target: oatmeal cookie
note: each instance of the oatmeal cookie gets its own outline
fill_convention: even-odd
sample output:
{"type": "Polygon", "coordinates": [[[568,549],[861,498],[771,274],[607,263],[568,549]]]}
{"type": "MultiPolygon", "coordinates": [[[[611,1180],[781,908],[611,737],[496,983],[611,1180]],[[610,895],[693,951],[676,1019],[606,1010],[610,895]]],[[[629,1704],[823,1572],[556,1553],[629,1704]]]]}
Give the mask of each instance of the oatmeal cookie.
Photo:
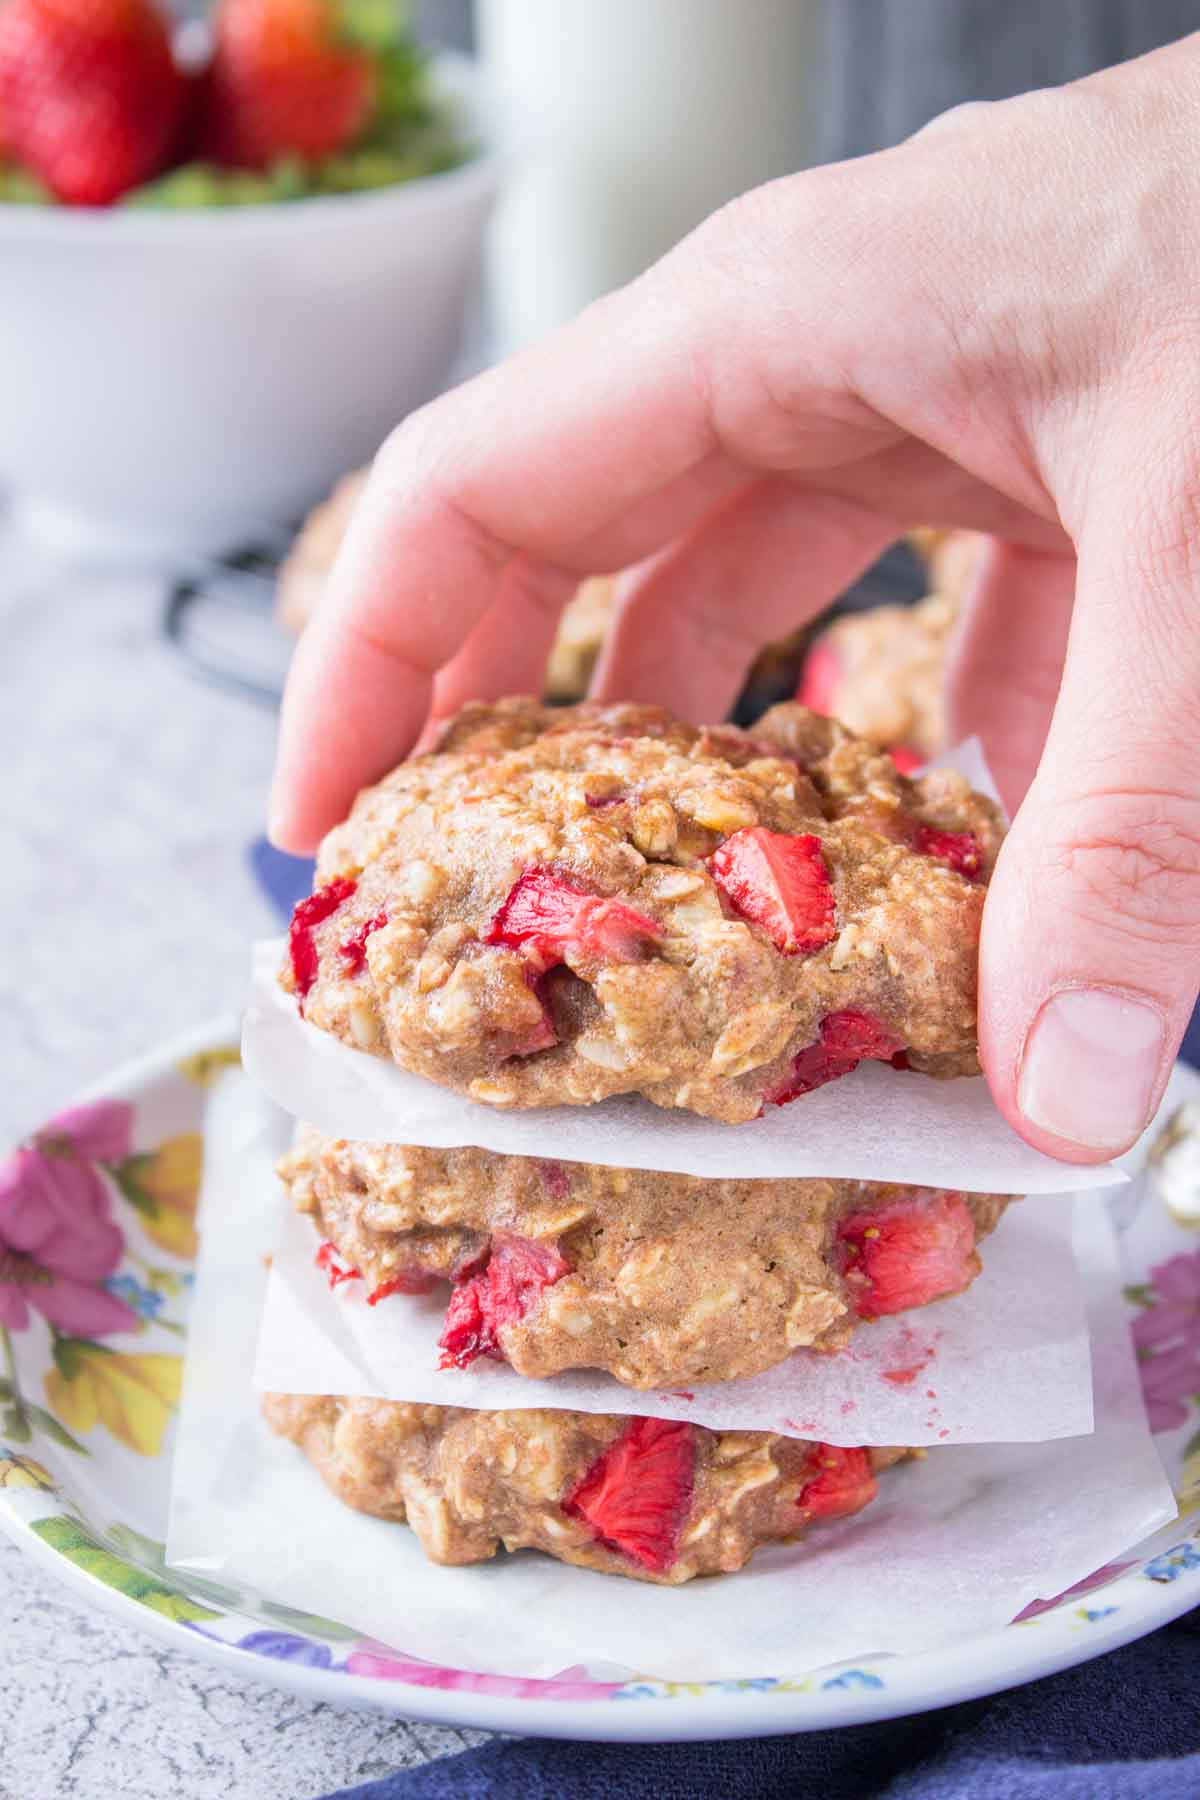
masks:
{"type": "Polygon", "coordinates": [[[764,1432],[714,1432],[677,1421],[550,1410],[480,1411],[353,1398],[273,1394],[264,1397],[263,1410],[271,1429],[300,1446],[337,1498],[358,1510],[410,1525],[431,1562],[455,1566],[487,1560],[499,1550],[539,1549],[559,1560],[595,1570],[676,1585],[699,1575],[736,1571],[760,1544],[797,1539],[811,1524],[859,1512],[876,1496],[877,1474],[909,1453],[896,1448],[844,1449],[764,1432]]]}
{"type": "Polygon", "coordinates": [[[883,752],[793,703],[772,709],[750,733],[731,727],[693,729],[656,707],[619,705],[547,709],[528,699],[469,706],[445,727],[439,745],[360,794],[347,820],[328,834],[318,856],[318,889],[296,908],[281,978],[314,1026],[483,1103],[512,1107],[585,1104],[625,1092],[736,1124],[876,1058],[944,1078],[976,1073],[977,942],[987,879],[1002,837],[997,809],[952,771],[906,780],[883,752]]]}
{"type": "Polygon", "coordinates": [[[332,1284],[361,1279],[372,1304],[453,1283],[441,1342],[442,1366],[466,1367],[480,1355],[506,1361],[522,1376],[545,1378],[573,1368],[603,1369],[631,1388],[672,1388],[724,1381],[761,1372],[803,1347],[831,1352],[848,1342],[859,1320],[906,1311],[967,1288],[981,1268],[976,1245],[999,1222],[1007,1199],[852,1180],[720,1180],[493,1154],[476,1148],[442,1150],[331,1139],[307,1127],[278,1167],[294,1207],[310,1216],[321,1244],[316,1253],[332,1284]]]}

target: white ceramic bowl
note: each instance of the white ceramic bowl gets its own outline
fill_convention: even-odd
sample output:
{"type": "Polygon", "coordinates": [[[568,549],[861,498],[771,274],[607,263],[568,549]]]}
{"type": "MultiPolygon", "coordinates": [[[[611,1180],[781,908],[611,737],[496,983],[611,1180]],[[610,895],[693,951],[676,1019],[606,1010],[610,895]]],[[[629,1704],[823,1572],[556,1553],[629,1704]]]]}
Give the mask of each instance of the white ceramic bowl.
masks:
{"type": "Polygon", "coordinates": [[[186,554],[226,549],[293,519],[343,472],[369,458],[396,420],[434,394],[450,369],[476,282],[484,229],[497,186],[498,164],[472,74],[457,62],[441,70],[442,82],[460,95],[466,125],[484,152],[456,170],[377,192],[250,208],[173,213],[57,210],[0,205],[0,490],[45,533],[95,552],[186,554]]]}

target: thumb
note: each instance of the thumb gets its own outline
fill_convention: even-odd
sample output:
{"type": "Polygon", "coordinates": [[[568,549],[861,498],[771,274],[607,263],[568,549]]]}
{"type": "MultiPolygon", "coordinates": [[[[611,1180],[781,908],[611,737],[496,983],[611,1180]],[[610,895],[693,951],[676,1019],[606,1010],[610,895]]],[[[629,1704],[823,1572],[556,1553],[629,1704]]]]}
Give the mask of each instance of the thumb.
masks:
{"type": "Polygon", "coordinates": [[[1182,480],[1167,502],[1135,504],[1127,497],[1117,515],[1088,522],[1080,537],[1076,596],[1062,684],[1039,768],[1002,851],[985,908],[980,964],[980,1054],[997,1102],[1014,1127],[1037,1147],[1072,1162],[1100,1161],[1131,1146],[1156,1111],[1200,983],[1200,528],[1182,480]]]}

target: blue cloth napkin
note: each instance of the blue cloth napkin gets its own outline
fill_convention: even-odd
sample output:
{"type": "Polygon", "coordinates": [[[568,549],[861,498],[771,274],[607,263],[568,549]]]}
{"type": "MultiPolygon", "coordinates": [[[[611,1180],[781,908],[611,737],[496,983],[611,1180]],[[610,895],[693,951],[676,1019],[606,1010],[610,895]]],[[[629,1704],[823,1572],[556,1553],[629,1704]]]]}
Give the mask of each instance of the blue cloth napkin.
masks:
{"type": "Polygon", "coordinates": [[[495,1743],[343,1791],[339,1800],[1197,1800],[1200,1795],[1200,1608],[1150,1637],[1074,1670],[998,1696],[894,1722],[798,1735],[703,1744],[639,1745],[568,1743],[531,1739],[495,1743]]]}
{"type": "MultiPolygon", "coordinates": [[[[993,1698],[890,1723],[792,1736],[701,1744],[636,1746],[528,1740],[492,1744],[341,1792],[343,1800],[810,1800],[1040,1800],[1200,1800],[1200,1608],[1151,1636],[1083,1667],[993,1698]]],[[[313,865],[258,840],[248,853],[256,877],[284,919],[312,886],[313,865]]],[[[1182,1047],[1183,1057],[1200,1067],[1200,1014],[1197,1008],[1182,1047]]]]}
{"type": "Polygon", "coordinates": [[[311,892],[315,873],[315,864],[311,859],[292,856],[276,849],[263,836],[250,843],[247,854],[252,873],[284,922],[288,921],[296,903],[311,892]]]}

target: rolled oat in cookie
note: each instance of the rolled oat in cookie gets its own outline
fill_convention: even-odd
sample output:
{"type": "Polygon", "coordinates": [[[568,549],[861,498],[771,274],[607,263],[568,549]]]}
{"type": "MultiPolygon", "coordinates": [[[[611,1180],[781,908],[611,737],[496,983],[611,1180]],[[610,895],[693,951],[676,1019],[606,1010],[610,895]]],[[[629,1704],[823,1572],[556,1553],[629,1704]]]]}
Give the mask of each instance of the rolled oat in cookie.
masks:
{"type": "Polygon", "coordinates": [[[430,1561],[453,1566],[484,1561],[500,1550],[538,1549],[557,1559],[594,1570],[675,1585],[699,1575],[736,1572],[762,1544],[796,1539],[813,1524],[859,1512],[877,1495],[877,1474],[909,1453],[900,1449],[846,1449],[760,1432],[714,1432],[682,1422],[555,1410],[479,1411],[358,1398],[275,1394],[264,1396],[263,1413],[274,1431],[298,1444],[339,1500],[358,1510],[411,1525],[430,1561]]]}
{"type": "Polygon", "coordinates": [[[373,1305],[451,1284],[441,1345],[442,1366],[466,1367],[481,1355],[508,1362],[522,1377],[545,1378],[570,1369],[601,1369],[633,1388],[690,1387],[760,1373],[801,1347],[831,1352],[846,1345],[860,1320],[913,1309],[967,1288],[981,1268],[976,1246],[1003,1215],[1006,1198],[853,1181],[719,1180],[501,1155],[473,1148],[442,1150],[332,1139],[306,1127],[279,1169],[293,1204],[313,1219],[316,1257],[334,1286],[360,1279],[373,1305]]]}
{"type": "Polygon", "coordinates": [[[655,707],[586,705],[556,710],[517,700],[467,708],[447,725],[435,751],[412,759],[364,793],[320,847],[317,891],[297,907],[281,978],[314,1026],[485,1104],[513,1107],[584,1104],[627,1092],[733,1124],[806,1093],[871,1058],[944,1078],[978,1072],[976,1029],[977,944],[986,884],[1003,833],[996,808],[952,771],[907,780],[880,750],[795,704],[775,708],[749,733],[730,726],[695,730],[655,707]]]}

